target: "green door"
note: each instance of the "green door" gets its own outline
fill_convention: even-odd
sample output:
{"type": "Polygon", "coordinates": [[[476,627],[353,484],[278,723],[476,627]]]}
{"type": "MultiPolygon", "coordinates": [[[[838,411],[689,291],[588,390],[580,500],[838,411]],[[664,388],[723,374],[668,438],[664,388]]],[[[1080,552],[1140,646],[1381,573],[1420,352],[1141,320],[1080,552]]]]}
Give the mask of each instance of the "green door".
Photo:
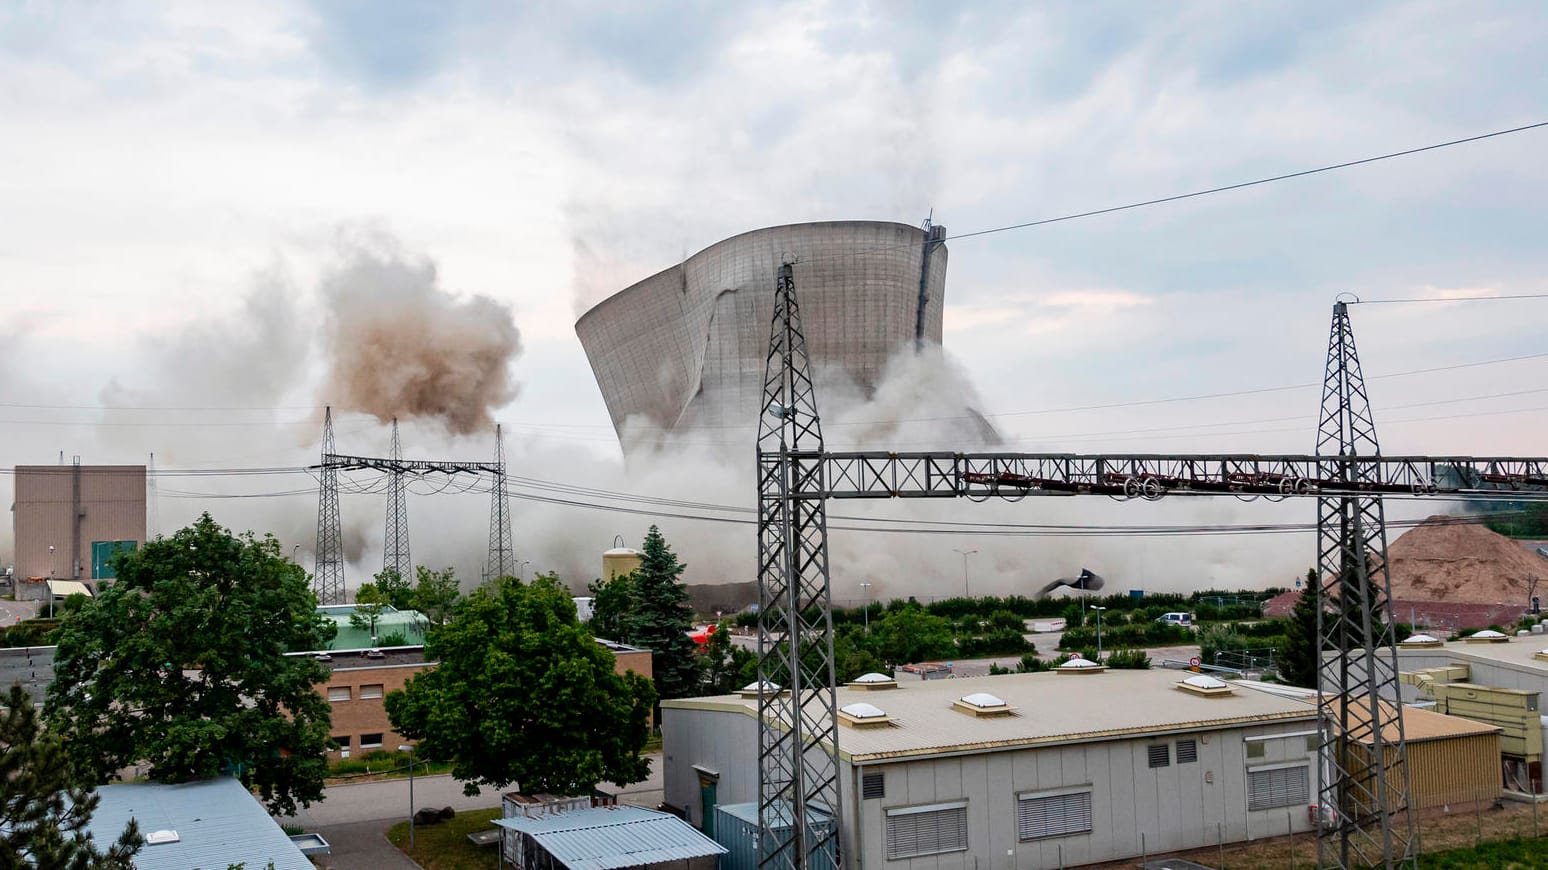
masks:
{"type": "Polygon", "coordinates": [[[112,567],[109,560],[120,551],[133,552],[137,546],[137,541],[130,541],[93,541],[91,545],[92,565],[91,577],[95,579],[112,579],[116,577],[116,573],[112,567]]]}
{"type": "Polygon", "coordinates": [[[717,804],[717,781],[700,777],[702,820],[701,828],[704,834],[712,838],[714,837],[714,822],[715,808],[717,804]]]}

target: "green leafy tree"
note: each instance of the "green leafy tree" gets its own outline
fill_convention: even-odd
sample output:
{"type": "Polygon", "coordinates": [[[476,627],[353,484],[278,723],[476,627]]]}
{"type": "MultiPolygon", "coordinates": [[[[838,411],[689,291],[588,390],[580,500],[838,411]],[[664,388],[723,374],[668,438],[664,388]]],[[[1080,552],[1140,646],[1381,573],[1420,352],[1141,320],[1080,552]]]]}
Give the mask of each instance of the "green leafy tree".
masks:
{"type": "Polygon", "coordinates": [[[420,565],[416,571],[416,581],[410,601],[410,607],[422,614],[427,622],[426,630],[438,628],[447,622],[461,596],[459,581],[451,567],[437,572],[420,565]]]}
{"type": "Polygon", "coordinates": [[[748,671],[748,664],[752,664],[752,672],[756,674],[755,654],[749,650],[732,643],[729,623],[721,623],[710,637],[703,652],[699,657],[702,670],[701,694],[727,694],[750,682],[755,678],[739,682],[739,677],[748,671]]]}
{"type": "Polygon", "coordinates": [[[391,692],[384,701],[395,731],[418,741],[417,755],[425,760],[447,762],[470,795],[483,784],[503,788],[515,782],[528,793],[585,794],[599,782],[634,783],[648,776],[648,761],[639,755],[647,738],[649,717],[656,696],[649,680],[636,674],[614,674],[612,656],[579,624],[569,592],[553,575],[541,575],[529,584],[508,576],[481,587],[458,604],[450,621],[427,640],[427,655],[441,664],[410,679],[403,690],[391,692]]]}
{"type": "Polygon", "coordinates": [[[372,577],[380,601],[398,610],[408,610],[414,608],[415,589],[410,578],[402,577],[396,568],[386,568],[372,577]]]}
{"type": "Polygon", "coordinates": [[[1319,642],[1317,628],[1317,613],[1320,606],[1320,593],[1316,569],[1309,569],[1306,576],[1305,587],[1297,600],[1285,630],[1286,642],[1278,661],[1278,675],[1281,680],[1291,685],[1308,688],[1315,688],[1317,683],[1319,642]]]}
{"type": "Polygon", "coordinates": [[[99,853],[84,831],[100,799],[93,791],[74,784],[69,761],[59,737],[42,729],[32,699],[17,685],[13,685],[0,712],[0,817],[0,867],[57,870],[134,870],[133,857],[144,843],[132,818],[116,843],[99,853]]]}
{"type": "Polygon", "coordinates": [[[653,676],[660,698],[669,699],[693,696],[698,688],[699,670],[695,660],[695,643],[687,636],[693,625],[686,587],[680,578],[686,566],[679,562],[654,524],[649,530],[642,545],[640,567],[633,572],[633,620],[632,631],[626,642],[651,650],[653,676]]]}
{"type": "Polygon", "coordinates": [[[330,728],[329,705],[313,688],[327,673],[311,657],[285,655],[292,650],[321,649],[331,637],[333,627],[315,613],[316,602],[303,569],[289,561],[274,536],[234,535],[206,514],[189,527],[114,557],[117,579],[61,627],[45,712],[79,769],[94,782],[106,782],[131,765],[148,763],[151,780],[177,783],[231,773],[259,793],[273,813],[285,816],[321,798],[330,728]]]}
{"type": "Polygon", "coordinates": [[[895,666],[955,656],[956,649],[949,621],[942,617],[932,615],[917,607],[907,607],[897,610],[891,610],[880,620],[872,623],[868,646],[877,657],[888,665],[895,666]]]}
{"type": "MultiPolygon", "coordinates": [[[[377,637],[376,626],[381,617],[389,608],[387,597],[388,593],[373,583],[363,583],[356,589],[355,602],[350,617],[350,622],[353,627],[367,631],[374,645],[377,637]]],[[[396,575],[396,569],[389,569],[388,573],[396,575]]]]}
{"type": "Polygon", "coordinates": [[[626,642],[635,636],[637,624],[635,582],[633,572],[604,580],[599,577],[587,586],[593,598],[592,615],[589,624],[594,636],[626,642]]]}

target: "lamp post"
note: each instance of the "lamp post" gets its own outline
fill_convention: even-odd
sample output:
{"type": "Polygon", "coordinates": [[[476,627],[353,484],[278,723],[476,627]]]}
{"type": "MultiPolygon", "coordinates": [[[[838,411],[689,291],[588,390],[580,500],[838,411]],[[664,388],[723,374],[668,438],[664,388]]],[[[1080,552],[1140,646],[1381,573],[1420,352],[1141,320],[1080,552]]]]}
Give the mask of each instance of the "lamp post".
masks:
{"type": "Polygon", "coordinates": [[[971,597],[970,592],[968,569],[968,556],[972,555],[978,552],[976,549],[970,550],[958,550],[954,549],[953,551],[962,555],[963,559],[964,593],[964,597],[971,597]]]}
{"type": "Polygon", "coordinates": [[[1098,656],[1098,663],[1100,663],[1102,656],[1102,613],[1108,608],[1103,606],[1093,606],[1092,608],[1096,613],[1097,624],[1098,656]]]}
{"type": "Polygon", "coordinates": [[[518,579],[524,580],[524,572],[525,566],[531,563],[531,560],[521,560],[518,564],[518,579]]]}
{"type": "Polygon", "coordinates": [[[55,546],[50,544],[48,548],[50,556],[50,580],[47,591],[50,605],[49,610],[50,617],[54,616],[53,593],[53,584],[56,573],[55,546]]]}
{"type": "Polygon", "coordinates": [[[415,744],[401,744],[398,748],[400,752],[407,751],[410,755],[409,771],[410,835],[410,848],[414,848],[415,838],[414,777],[415,755],[415,744]]]}
{"type": "Polygon", "coordinates": [[[862,590],[863,598],[863,612],[864,632],[868,635],[869,590],[873,584],[869,582],[861,582],[859,585],[862,590]]]}

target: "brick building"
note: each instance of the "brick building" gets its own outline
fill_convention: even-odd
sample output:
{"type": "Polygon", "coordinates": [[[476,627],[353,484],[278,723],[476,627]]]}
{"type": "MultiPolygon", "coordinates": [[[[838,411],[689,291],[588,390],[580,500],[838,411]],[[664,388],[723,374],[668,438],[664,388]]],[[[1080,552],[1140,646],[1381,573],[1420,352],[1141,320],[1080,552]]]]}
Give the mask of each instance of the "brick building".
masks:
{"type": "MultiPolygon", "coordinates": [[[[404,743],[405,738],[393,730],[385,709],[384,699],[389,692],[402,689],[411,676],[435,667],[436,662],[426,662],[422,646],[368,650],[336,651],[297,654],[315,656],[330,672],[328,679],[318,684],[317,690],[331,703],[332,738],[340,748],[330,757],[345,758],[379,749],[391,751],[404,743]]],[[[615,672],[621,674],[631,671],[649,678],[653,675],[651,653],[647,650],[598,638],[597,643],[614,654],[615,672]]]]}

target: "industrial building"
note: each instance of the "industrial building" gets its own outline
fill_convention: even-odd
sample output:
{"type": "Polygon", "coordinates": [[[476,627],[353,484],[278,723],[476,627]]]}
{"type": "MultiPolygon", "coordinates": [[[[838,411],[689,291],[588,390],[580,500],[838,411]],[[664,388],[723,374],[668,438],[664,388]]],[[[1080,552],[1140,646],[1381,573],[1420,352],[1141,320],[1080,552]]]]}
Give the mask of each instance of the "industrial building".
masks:
{"type": "Polygon", "coordinates": [[[220,868],[236,866],[280,870],[315,870],[308,854],[327,854],[327,843],[315,834],[288,836],[260,802],[236,778],[220,778],[177,784],[139,782],[102,785],[95,790],[99,801],[85,830],[97,848],[103,850],[116,841],[130,820],[134,820],[146,842],[132,861],[141,870],[188,870],[192,868],[220,868]]]}
{"type": "MultiPolygon", "coordinates": [[[[724,433],[755,427],[763,396],[763,381],[773,311],[775,274],[781,262],[794,262],[809,353],[815,367],[843,374],[865,392],[876,386],[889,357],[901,348],[941,343],[947,253],[943,226],[920,228],[892,222],[838,221],[768,227],[725,239],[613,295],[583,314],[575,326],[618,434],[623,437],[627,425],[642,431],[669,432],[704,428],[724,433]]],[[[992,432],[980,418],[979,431],[992,432]]]]}
{"type": "Polygon", "coordinates": [[[18,597],[25,594],[24,590],[35,589],[39,597],[47,593],[42,581],[53,579],[93,582],[114,577],[108,560],[119,550],[143,547],[146,537],[146,467],[137,465],[88,466],[77,463],[69,464],[14,467],[15,499],[12,507],[15,550],[15,573],[18,597]]]}
{"type": "MultiPolygon", "coordinates": [[[[317,686],[317,691],[330,702],[334,749],[330,751],[331,757],[346,758],[377,750],[393,751],[404,742],[403,736],[394,731],[385,708],[385,695],[402,689],[411,676],[435,668],[436,662],[426,662],[423,646],[342,650],[335,649],[291,654],[313,657],[329,671],[328,677],[317,686]]],[[[647,678],[653,677],[651,653],[647,650],[607,640],[596,639],[596,643],[614,655],[614,673],[623,674],[631,671],[647,678]]],[[[12,661],[9,666],[19,672],[22,662],[12,661]]]]}
{"type": "MultiPolygon", "coordinates": [[[[1300,699],[1229,685],[1212,678],[1173,671],[1095,669],[903,683],[880,677],[838,689],[841,863],[852,870],[992,866],[1050,868],[1133,857],[1310,830],[1317,745],[1316,708],[1300,699]]],[[[718,806],[757,800],[757,696],[747,695],[664,701],[665,801],[702,827],[718,806]]]]}

